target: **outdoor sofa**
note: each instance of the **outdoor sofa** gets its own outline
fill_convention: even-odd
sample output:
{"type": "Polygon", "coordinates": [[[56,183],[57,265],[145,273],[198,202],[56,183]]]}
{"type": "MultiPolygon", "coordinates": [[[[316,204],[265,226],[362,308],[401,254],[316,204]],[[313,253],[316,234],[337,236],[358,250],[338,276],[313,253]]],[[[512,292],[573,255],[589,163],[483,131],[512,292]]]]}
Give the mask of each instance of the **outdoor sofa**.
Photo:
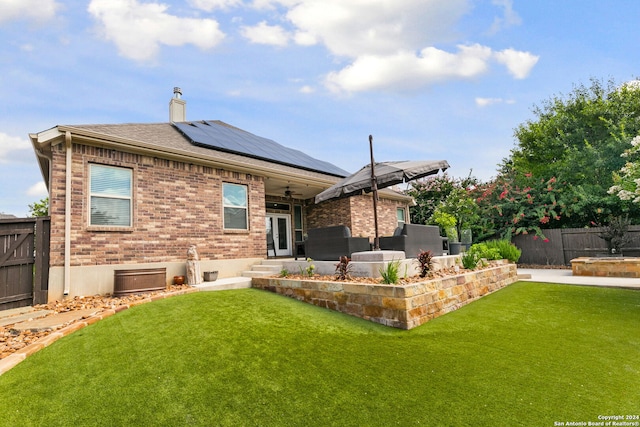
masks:
{"type": "Polygon", "coordinates": [[[414,224],[404,224],[404,227],[398,227],[394,233],[394,236],[380,238],[380,249],[386,250],[404,251],[407,258],[416,258],[419,252],[429,250],[436,256],[441,256],[445,254],[445,250],[448,246],[448,238],[440,236],[439,226],[433,226],[414,224]]]}
{"type": "Polygon", "coordinates": [[[335,226],[311,229],[308,230],[308,237],[305,243],[305,256],[314,260],[327,261],[339,261],[341,256],[346,256],[350,257],[355,252],[368,251],[372,248],[367,237],[351,237],[350,229],[343,225],[339,226],[335,226]]]}

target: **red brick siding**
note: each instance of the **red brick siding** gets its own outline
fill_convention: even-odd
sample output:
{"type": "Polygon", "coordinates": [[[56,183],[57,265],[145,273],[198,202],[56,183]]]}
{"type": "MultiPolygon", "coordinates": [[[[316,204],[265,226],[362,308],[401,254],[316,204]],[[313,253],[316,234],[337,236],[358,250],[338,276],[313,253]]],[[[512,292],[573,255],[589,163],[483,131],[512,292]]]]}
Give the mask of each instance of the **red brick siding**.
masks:
{"type": "Polygon", "coordinates": [[[307,208],[307,229],[311,229],[337,225],[344,225],[351,228],[351,205],[348,198],[337,199],[324,202],[318,205],[312,205],[307,208]]]}
{"type": "MultiPolygon", "coordinates": [[[[127,263],[167,262],[185,260],[188,246],[195,243],[201,259],[229,259],[265,256],[266,252],[264,217],[265,206],[263,178],[199,165],[77,144],[73,144],[72,169],[71,246],[71,262],[72,266],[127,263]],[[90,162],[133,169],[133,225],[130,229],[115,231],[88,226],[89,166],[90,162]],[[223,231],[222,204],[222,182],[248,185],[249,209],[249,231],[223,231]]],[[[61,266],[64,262],[65,194],[65,151],[62,144],[53,149],[51,192],[51,266],[61,266]]]]}
{"type": "MultiPolygon", "coordinates": [[[[308,228],[316,228],[337,225],[345,225],[350,228],[353,236],[375,237],[375,224],[373,210],[373,202],[371,197],[363,195],[342,199],[333,200],[310,206],[307,212],[307,222],[308,228]]],[[[406,203],[379,198],[378,204],[378,227],[380,236],[392,235],[397,225],[397,208],[402,207],[409,209],[406,203]]]]}

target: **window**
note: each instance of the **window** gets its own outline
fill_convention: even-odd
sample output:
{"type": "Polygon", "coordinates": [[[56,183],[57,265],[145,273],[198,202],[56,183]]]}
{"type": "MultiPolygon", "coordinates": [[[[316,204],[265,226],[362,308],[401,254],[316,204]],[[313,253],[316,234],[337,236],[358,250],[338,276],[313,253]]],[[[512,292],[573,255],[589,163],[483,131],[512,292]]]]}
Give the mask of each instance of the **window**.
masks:
{"type": "Polygon", "coordinates": [[[405,215],[405,209],[403,208],[397,208],[397,217],[398,227],[402,227],[405,223],[406,222],[405,215]]]}
{"type": "Polygon", "coordinates": [[[90,164],[90,225],[95,226],[123,226],[128,227],[132,226],[132,169],[93,164],[90,164]]]}
{"type": "Polygon", "coordinates": [[[248,230],[248,208],[247,187],[243,185],[223,183],[223,199],[224,221],[224,229],[248,230]]]}

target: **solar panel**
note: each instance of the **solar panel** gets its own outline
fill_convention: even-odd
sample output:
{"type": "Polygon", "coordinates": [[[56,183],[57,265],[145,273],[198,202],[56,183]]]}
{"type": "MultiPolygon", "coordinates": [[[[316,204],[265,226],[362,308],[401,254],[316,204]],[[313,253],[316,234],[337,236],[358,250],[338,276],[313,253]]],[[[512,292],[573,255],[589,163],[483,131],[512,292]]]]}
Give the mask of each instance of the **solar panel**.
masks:
{"type": "Polygon", "coordinates": [[[254,135],[248,132],[213,121],[201,121],[197,122],[176,122],[172,124],[187,137],[192,144],[203,147],[242,155],[258,159],[265,160],[285,165],[342,177],[349,175],[346,171],[330,163],[316,159],[300,151],[286,147],[272,140],[254,135]]]}

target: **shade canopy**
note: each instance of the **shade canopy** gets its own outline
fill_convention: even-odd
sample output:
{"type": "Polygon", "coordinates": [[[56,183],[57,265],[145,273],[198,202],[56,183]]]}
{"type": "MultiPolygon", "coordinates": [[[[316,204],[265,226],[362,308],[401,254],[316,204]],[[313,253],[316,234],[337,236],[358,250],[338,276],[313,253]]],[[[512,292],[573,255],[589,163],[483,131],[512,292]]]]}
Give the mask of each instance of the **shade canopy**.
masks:
{"type": "MultiPolygon", "coordinates": [[[[436,174],[440,171],[444,171],[450,167],[446,160],[430,161],[417,161],[394,161],[375,163],[374,166],[375,177],[378,189],[436,174]]],[[[319,203],[327,200],[346,197],[359,194],[371,192],[373,188],[371,169],[371,164],[368,164],[357,172],[345,178],[326,190],[318,194],[315,198],[315,203],[319,203]]]]}

